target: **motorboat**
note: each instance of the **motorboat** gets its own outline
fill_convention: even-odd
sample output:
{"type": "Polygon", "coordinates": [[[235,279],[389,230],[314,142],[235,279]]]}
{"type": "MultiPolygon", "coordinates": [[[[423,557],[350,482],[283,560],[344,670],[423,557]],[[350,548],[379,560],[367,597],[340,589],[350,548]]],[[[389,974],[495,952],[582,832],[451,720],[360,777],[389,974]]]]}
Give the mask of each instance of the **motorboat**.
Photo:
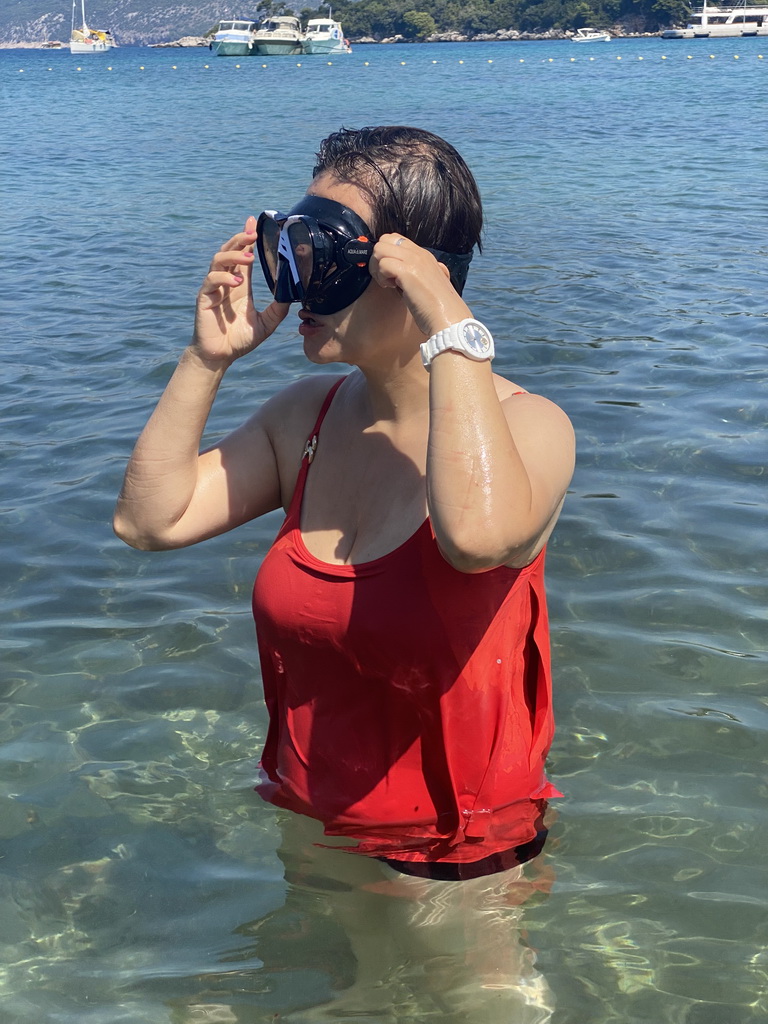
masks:
{"type": "Polygon", "coordinates": [[[256,22],[244,19],[220,20],[217,30],[210,45],[210,49],[217,56],[248,56],[252,54],[253,38],[256,22]]]}
{"type": "Polygon", "coordinates": [[[339,22],[332,19],[332,13],[329,9],[329,18],[317,18],[308,20],[303,48],[305,54],[326,54],[351,53],[351,47],[349,43],[344,37],[342,27],[339,22]]]}
{"type": "Polygon", "coordinates": [[[253,35],[253,46],[252,53],[265,56],[301,54],[303,48],[304,36],[298,18],[291,16],[281,15],[269,17],[261,23],[253,35]]]}
{"type": "Polygon", "coordinates": [[[768,4],[749,4],[745,1],[732,5],[710,5],[705,1],[703,6],[692,10],[686,27],[665,30],[660,34],[664,39],[684,39],[734,37],[768,36],[768,4]]]}
{"type": "Polygon", "coordinates": [[[612,38],[608,32],[586,27],[578,29],[575,34],[571,37],[571,41],[577,43],[609,42],[612,38]]]}
{"type": "Polygon", "coordinates": [[[72,23],[70,41],[70,52],[77,55],[93,53],[103,53],[117,46],[109,30],[95,30],[87,26],[85,12],[85,0],[81,0],[81,18],[79,27],[75,27],[75,23],[77,7],[77,0],[73,0],[72,11],[72,23]]]}

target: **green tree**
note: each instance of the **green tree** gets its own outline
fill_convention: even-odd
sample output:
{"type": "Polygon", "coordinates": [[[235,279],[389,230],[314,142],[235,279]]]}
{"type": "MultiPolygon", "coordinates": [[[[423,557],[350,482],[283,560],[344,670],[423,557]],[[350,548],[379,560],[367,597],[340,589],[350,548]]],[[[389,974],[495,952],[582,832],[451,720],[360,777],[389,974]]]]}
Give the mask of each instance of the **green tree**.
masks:
{"type": "Polygon", "coordinates": [[[649,19],[654,29],[663,26],[671,24],[685,24],[688,20],[690,13],[690,6],[683,0],[657,0],[650,6],[650,10],[646,10],[646,15],[649,19]]]}
{"type": "Polygon", "coordinates": [[[483,0],[476,0],[464,7],[460,16],[459,28],[462,33],[468,36],[495,31],[491,6],[483,0]]]}
{"type": "MultiPolygon", "coordinates": [[[[471,36],[509,28],[532,33],[554,29],[573,29],[587,25],[606,27],[623,22],[636,31],[653,31],[687,19],[688,8],[685,0],[336,0],[333,5],[334,17],[341,21],[348,37],[370,36],[378,39],[398,34],[414,40],[425,39],[434,32],[456,31],[471,36]],[[419,10],[413,9],[414,2],[419,2],[419,10]]],[[[259,0],[259,8],[274,13],[283,6],[284,0],[259,0]]],[[[325,13],[328,5],[320,3],[316,12],[306,8],[302,11],[302,20],[325,13]]]]}
{"type": "Polygon", "coordinates": [[[423,11],[416,11],[412,10],[403,13],[403,22],[404,30],[402,34],[409,39],[416,39],[422,41],[437,31],[437,27],[434,19],[431,14],[423,11]]]}
{"type": "Polygon", "coordinates": [[[263,19],[279,15],[292,15],[294,12],[288,8],[283,0],[259,0],[256,6],[256,13],[263,19]]]}
{"type": "Polygon", "coordinates": [[[574,8],[570,17],[570,27],[575,29],[588,26],[593,26],[597,25],[600,19],[594,12],[589,3],[585,2],[580,2],[574,8]]]}

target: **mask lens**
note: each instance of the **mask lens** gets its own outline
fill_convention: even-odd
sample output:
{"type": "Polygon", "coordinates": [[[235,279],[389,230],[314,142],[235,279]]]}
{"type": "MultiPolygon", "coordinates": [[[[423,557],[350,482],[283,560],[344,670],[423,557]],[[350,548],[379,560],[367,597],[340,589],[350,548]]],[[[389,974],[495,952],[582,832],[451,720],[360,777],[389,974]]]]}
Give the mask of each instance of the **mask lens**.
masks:
{"type": "Polygon", "coordinates": [[[277,221],[267,214],[262,214],[257,227],[258,235],[257,248],[265,278],[270,291],[274,292],[278,274],[278,247],[280,232],[280,227],[277,221]]]}
{"type": "Polygon", "coordinates": [[[288,226],[287,230],[289,243],[299,280],[304,291],[308,289],[313,278],[313,272],[315,261],[315,255],[313,241],[308,226],[302,221],[296,221],[288,226]]]}

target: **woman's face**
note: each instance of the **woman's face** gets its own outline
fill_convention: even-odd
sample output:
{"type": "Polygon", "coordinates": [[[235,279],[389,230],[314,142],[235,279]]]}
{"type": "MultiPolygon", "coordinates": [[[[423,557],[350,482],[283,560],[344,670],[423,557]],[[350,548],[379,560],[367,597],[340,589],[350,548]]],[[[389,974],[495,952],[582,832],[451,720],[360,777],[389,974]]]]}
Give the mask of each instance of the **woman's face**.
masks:
{"type": "MultiPolygon", "coordinates": [[[[349,306],[333,314],[315,314],[303,309],[298,312],[301,322],[299,332],[304,340],[304,350],[307,358],[316,363],[344,362],[362,366],[390,358],[392,353],[401,351],[409,317],[406,308],[397,290],[381,288],[375,281],[371,281],[361,296],[349,306]]],[[[331,200],[346,206],[369,225],[373,218],[373,212],[369,200],[355,185],[339,181],[331,175],[323,174],[313,180],[307,194],[331,200]]]]}

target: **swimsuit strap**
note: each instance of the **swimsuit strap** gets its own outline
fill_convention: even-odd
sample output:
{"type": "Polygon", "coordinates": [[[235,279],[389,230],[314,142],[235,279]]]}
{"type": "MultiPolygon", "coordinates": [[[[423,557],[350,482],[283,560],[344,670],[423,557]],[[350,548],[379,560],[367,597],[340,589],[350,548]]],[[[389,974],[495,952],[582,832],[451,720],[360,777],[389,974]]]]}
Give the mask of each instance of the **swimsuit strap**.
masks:
{"type": "MultiPolygon", "coordinates": [[[[316,451],[320,429],[330,406],[337,391],[347,376],[343,376],[335,381],[327,393],[314,426],[305,444],[302,454],[301,466],[289,509],[289,516],[296,510],[295,506],[300,506],[308,470],[316,451]]],[[[513,392],[513,396],[527,393],[524,391],[513,392]]]]}
{"type": "Polygon", "coordinates": [[[305,444],[302,454],[301,466],[299,472],[290,505],[288,515],[290,517],[299,512],[308,470],[316,451],[320,429],[334,396],[346,377],[344,376],[335,381],[325,397],[314,426],[305,444]]]}
{"type": "Polygon", "coordinates": [[[322,405],[315,424],[307,440],[302,455],[302,459],[306,458],[308,465],[312,461],[316,450],[319,432],[322,424],[336,392],[346,377],[342,377],[335,382],[328,392],[322,405]]]}

